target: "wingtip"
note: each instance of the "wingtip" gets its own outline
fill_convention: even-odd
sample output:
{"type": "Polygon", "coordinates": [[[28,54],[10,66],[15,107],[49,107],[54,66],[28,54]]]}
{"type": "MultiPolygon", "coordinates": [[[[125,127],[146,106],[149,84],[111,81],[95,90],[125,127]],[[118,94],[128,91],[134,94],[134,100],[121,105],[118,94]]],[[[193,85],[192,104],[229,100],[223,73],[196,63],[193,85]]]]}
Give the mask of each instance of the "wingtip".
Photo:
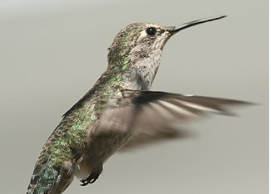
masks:
{"type": "Polygon", "coordinates": [[[245,106],[250,106],[259,105],[261,104],[253,102],[245,101],[240,101],[236,104],[238,105],[245,106]]]}

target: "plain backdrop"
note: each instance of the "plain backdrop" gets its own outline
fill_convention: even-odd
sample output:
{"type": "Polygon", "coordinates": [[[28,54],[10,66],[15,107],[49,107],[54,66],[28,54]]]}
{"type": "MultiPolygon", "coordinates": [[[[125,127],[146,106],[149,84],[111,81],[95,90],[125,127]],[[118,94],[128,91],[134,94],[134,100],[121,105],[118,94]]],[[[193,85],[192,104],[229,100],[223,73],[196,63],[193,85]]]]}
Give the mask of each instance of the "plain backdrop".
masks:
{"type": "Polygon", "coordinates": [[[1,193],[25,193],[41,148],[51,133],[60,121],[62,115],[88,91],[107,67],[107,50],[117,32],[129,23],[140,21],[152,22],[162,25],[176,25],[196,19],[223,14],[229,15],[225,19],[193,27],[183,31],[173,37],[165,46],[160,68],[153,85],[153,90],[237,99],[258,103],[258,105],[234,109],[239,116],[229,117],[214,115],[185,127],[187,138],[144,147],[124,154],[116,154],[105,163],[103,172],[96,183],[82,188],[76,178],[64,194],[81,193],[107,194],[112,193],[127,193],[131,194],[146,193],[224,194],[260,194],[268,192],[268,0],[177,0],[112,1],[92,2],[81,0],[75,2],[69,1],[42,1],[31,4],[15,3],[14,7],[1,7],[0,18],[0,90],[0,120],[1,124],[0,137],[1,166],[0,183],[1,193]]]}

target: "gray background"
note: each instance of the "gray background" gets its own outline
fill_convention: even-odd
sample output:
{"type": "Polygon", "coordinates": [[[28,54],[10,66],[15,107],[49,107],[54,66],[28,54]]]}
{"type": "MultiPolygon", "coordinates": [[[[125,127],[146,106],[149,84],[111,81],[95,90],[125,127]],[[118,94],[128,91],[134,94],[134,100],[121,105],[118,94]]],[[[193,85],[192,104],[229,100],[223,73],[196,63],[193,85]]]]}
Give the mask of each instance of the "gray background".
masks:
{"type": "Polygon", "coordinates": [[[238,117],[213,116],[196,123],[192,123],[186,127],[190,136],[179,141],[173,141],[145,147],[126,154],[116,154],[106,162],[102,175],[95,184],[84,187],[79,186],[79,180],[75,180],[65,193],[69,194],[76,193],[131,193],[163,193],[208,194],[212,193],[229,194],[251,194],[268,192],[268,1],[260,0],[182,0],[176,1],[172,0],[162,1],[157,0],[139,1],[117,1],[89,2],[88,1],[48,3],[29,5],[19,3],[12,8],[1,7],[0,20],[0,86],[1,90],[0,101],[0,118],[1,126],[0,135],[1,169],[0,182],[1,193],[24,193],[28,184],[41,147],[59,122],[63,113],[67,110],[88,91],[106,68],[107,62],[107,50],[117,32],[127,24],[137,21],[146,21],[164,25],[176,25],[196,19],[219,14],[228,14],[228,18],[188,29],[174,36],[165,47],[160,68],[152,89],[180,93],[230,98],[255,102],[261,105],[237,109],[238,117]]]}

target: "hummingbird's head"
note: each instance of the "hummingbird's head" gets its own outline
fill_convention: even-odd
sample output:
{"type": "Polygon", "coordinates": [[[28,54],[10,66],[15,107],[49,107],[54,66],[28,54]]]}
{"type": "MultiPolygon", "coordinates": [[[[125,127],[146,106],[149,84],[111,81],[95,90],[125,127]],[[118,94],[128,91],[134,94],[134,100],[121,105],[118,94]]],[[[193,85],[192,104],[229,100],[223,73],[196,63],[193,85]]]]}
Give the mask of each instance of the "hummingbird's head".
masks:
{"type": "Polygon", "coordinates": [[[151,53],[156,50],[162,50],[166,42],[171,35],[169,30],[174,28],[172,27],[167,27],[159,26],[155,24],[142,22],[137,22],[127,26],[120,31],[116,36],[111,46],[110,45],[108,56],[109,64],[122,65],[124,58],[124,63],[128,61],[130,62],[132,61],[135,63],[145,58],[148,58],[151,53]]]}
{"type": "Polygon", "coordinates": [[[195,25],[219,19],[226,17],[224,16],[219,16],[217,17],[213,17],[197,20],[191,22],[185,23],[179,26],[160,26],[152,23],[138,22],[129,25],[122,29],[116,36],[114,40],[109,49],[108,57],[109,67],[110,71],[116,72],[116,73],[129,71],[129,77],[131,74],[132,78],[130,79],[138,79],[134,77],[138,74],[139,79],[148,82],[147,86],[151,84],[155,76],[160,63],[161,54],[165,44],[171,36],[182,30],[190,27],[195,25]]]}

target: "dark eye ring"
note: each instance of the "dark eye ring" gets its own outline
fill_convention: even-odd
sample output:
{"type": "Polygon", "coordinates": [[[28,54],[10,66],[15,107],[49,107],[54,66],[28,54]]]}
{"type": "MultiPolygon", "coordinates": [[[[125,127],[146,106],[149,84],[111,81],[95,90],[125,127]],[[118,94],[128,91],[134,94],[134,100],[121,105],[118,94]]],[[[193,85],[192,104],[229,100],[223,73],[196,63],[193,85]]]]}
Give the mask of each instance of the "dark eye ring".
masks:
{"type": "Polygon", "coordinates": [[[151,36],[157,35],[156,34],[157,30],[153,27],[150,27],[146,29],[146,33],[151,36]]]}

